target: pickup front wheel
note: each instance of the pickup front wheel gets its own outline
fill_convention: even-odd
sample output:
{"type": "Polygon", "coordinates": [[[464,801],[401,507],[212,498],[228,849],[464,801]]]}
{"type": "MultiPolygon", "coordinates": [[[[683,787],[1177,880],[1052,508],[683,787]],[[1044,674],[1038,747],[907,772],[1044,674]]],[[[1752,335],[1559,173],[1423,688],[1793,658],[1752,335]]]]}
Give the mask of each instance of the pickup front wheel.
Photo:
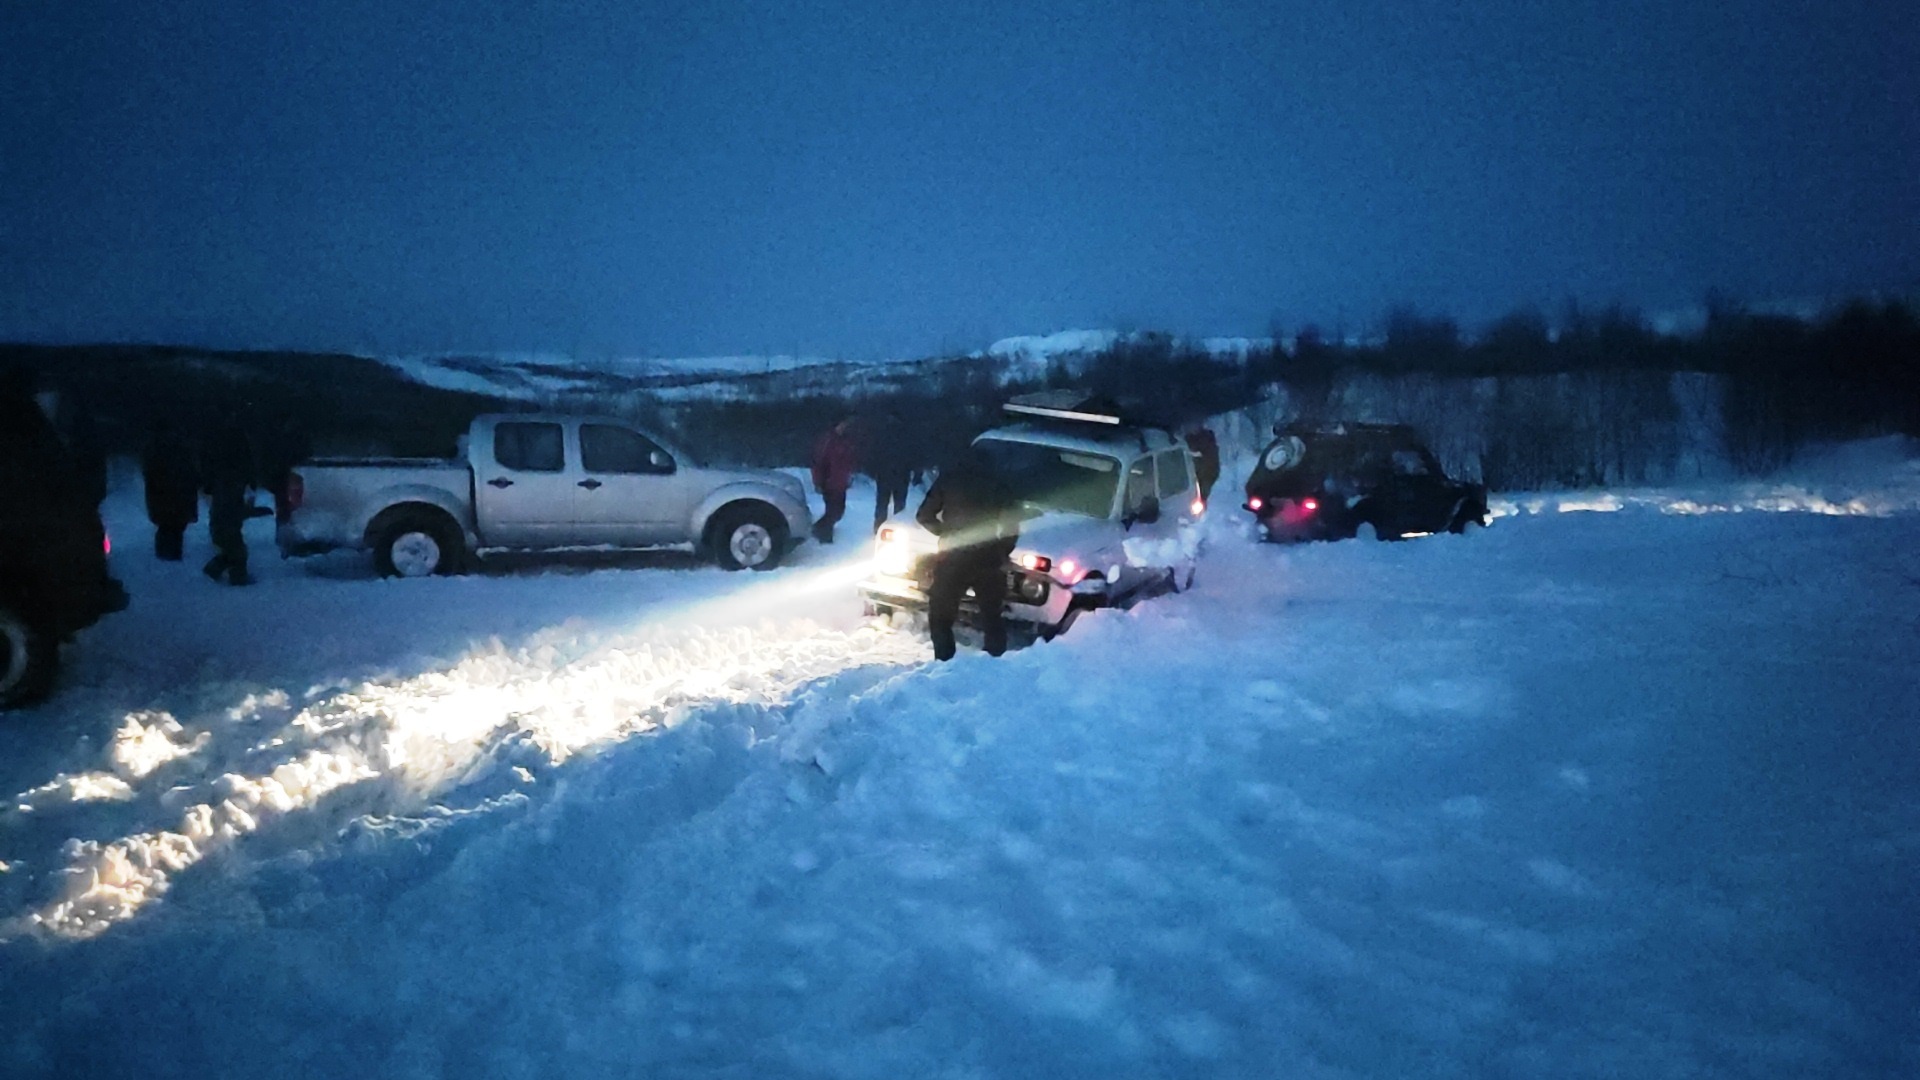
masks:
{"type": "Polygon", "coordinates": [[[45,696],[51,688],[58,660],[59,643],[53,636],[36,626],[4,600],[0,600],[0,710],[28,705],[45,696]]]}
{"type": "Polygon", "coordinates": [[[420,577],[455,573],[460,563],[463,543],[458,527],[441,512],[423,510],[406,510],[397,513],[374,530],[373,549],[377,571],[383,576],[420,577]]]}
{"type": "Polygon", "coordinates": [[[726,506],[715,518],[710,541],[719,565],[726,570],[750,569],[758,571],[771,569],[779,564],[787,545],[787,529],[781,516],[770,507],[748,504],[726,506]]]}

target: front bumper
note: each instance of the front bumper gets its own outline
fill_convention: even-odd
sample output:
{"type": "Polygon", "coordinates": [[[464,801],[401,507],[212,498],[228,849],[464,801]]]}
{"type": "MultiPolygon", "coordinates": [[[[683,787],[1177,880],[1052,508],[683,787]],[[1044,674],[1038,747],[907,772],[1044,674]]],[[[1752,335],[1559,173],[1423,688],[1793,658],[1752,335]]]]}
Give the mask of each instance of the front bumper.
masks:
{"type": "MultiPolygon", "coordinates": [[[[1003,618],[1010,622],[1029,624],[1037,628],[1057,628],[1063,621],[1076,600],[1070,589],[1043,577],[1010,567],[1007,572],[1009,576],[1008,600],[1003,607],[1003,618]],[[1044,595],[1036,602],[1018,601],[1022,581],[1044,583],[1044,595]]],[[[876,573],[858,586],[863,599],[876,610],[926,612],[928,604],[924,583],[917,577],[876,573]]],[[[980,604],[970,592],[962,596],[959,620],[969,625],[977,625],[980,617],[980,604]]]]}

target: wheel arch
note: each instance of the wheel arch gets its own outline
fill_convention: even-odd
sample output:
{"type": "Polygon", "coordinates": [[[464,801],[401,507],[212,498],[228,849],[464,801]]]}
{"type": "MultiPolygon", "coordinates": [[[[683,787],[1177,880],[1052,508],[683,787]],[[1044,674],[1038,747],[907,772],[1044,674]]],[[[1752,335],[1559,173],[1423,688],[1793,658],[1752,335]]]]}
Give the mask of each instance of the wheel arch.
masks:
{"type": "Polygon", "coordinates": [[[419,514],[443,521],[455,534],[460,536],[464,545],[468,541],[467,532],[457,515],[446,507],[436,502],[421,500],[410,500],[391,503],[383,508],[368,521],[362,532],[363,543],[370,548],[374,547],[382,534],[396,521],[413,514],[419,514]]]}
{"type": "Polygon", "coordinates": [[[791,538],[791,527],[787,516],[778,505],[758,493],[736,492],[732,497],[704,511],[699,529],[700,547],[711,552],[717,543],[716,532],[718,525],[734,513],[748,513],[765,514],[778,522],[781,530],[791,538]]]}
{"type": "Polygon", "coordinates": [[[470,548],[477,544],[471,504],[457,499],[447,491],[427,485],[401,485],[378,492],[368,499],[368,504],[377,508],[366,514],[360,525],[359,534],[364,544],[371,546],[379,531],[390,523],[394,514],[409,509],[431,510],[445,515],[462,538],[464,544],[470,548]]]}

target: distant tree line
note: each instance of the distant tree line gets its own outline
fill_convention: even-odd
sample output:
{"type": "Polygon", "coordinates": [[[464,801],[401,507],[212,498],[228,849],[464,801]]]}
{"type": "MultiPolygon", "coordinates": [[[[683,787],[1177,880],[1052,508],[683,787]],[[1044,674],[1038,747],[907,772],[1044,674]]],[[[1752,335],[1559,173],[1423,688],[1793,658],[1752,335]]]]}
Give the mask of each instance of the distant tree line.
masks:
{"type": "Polygon", "coordinates": [[[1753,312],[1715,300],[1697,332],[1663,334],[1623,307],[1589,311],[1571,305],[1553,322],[1537,310],[1514,311],[1470,339],[1454,320],[1400,307],[1386,317],[1383,333],[1367,341],[1331,340],[1313,325],[1246,349],[1242,358],[1219,357],[1156,335],[1135,335],[1077,367],[1060,360],[1048,381],[1113,392],[1146,386],[1175,415],[1203,414],[1277,398],[1276,416],[1309,421],[1370,420],[1410,423],[1423,430],[1449,467],[1505,490],[1648,483],[1718,459],[1751,476],[1773,471],[1810,443],[1901,433],[1920,437],[1920,321],[1903,302],[1857,301],[1811,319],[1753,312]]]}
{"type": "Polygon", "coordinates": [[[804,463],[814,437],[840,416],[896,414],[917,437],[921,461],[936,464],[995,421],[1009,394],[1069,386],[1107,397],[1171,426],[1242,409],[1272,419],[1405,421],[1421,429],[1449,469],[1507,490],[1654,482],[1716,460],[1752,475],[1777,469],[1809,443],[1899,433],[1920,437],[1920,319],[1902,302],[1858,301],[1811,319],[1759,313],[1716,300],[1694,333],[1661,333],[1628,310],[1568,308],[1551,320],[1537,310],[1517,310],[1470,336],[1453,320],[1403,307],[1388,313],[1381,333],[1363,342],[1331,337],[1312,325],[1224,356],[1161,332],[1124,335],[1097,353],[1057,355],[1042,368],[1022,369],[978,356],[937,357],[879,368],[797,369],[742,383],[739,397],[680,396],[609,384],[529,402],[423,386],[383,363],[354,356],[284,352],[219,352],[160,346],[0,346],[0,363],[26,366],[96,411],[108,450],[130,454],[156,418],[194,429],[229,411],[306,428],[318,453],[448,454],[474,414],[544,406],[624,415],[717,462],[786,466],[804,463]]]}

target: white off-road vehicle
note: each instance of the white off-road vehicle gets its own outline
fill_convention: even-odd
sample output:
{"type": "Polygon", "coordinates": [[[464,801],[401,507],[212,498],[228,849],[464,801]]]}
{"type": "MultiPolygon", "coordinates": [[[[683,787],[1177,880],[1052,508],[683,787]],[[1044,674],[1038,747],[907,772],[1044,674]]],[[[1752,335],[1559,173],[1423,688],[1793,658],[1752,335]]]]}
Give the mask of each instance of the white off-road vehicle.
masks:
{"type": "MultiPolygon", "coordinates": [[[[1009,585],[1005,615],[1009,628],[1046,640],[1065,631],[1082,612],[1108,606],[1125,606],[1144,596],[1184,589],[1192,582],[1199,541],[1198,524],[1205,511],[1188,446],[1169,429],[1129,419],[1110,403],[1063,390],[1017,397],[1004,407],[1012,422],[979,435],[973,444],[1015,491],[1024,512],[1019,541],[1008,567],[1009,585]]],[[[879,532],[873,573],[859,586],[870,615],[925,611],[939,541],[909,516],[888,522],[879,532]]],[[[962,604],[962,621],[971,621],[979,613],[970,594],[962,604]]]]}

